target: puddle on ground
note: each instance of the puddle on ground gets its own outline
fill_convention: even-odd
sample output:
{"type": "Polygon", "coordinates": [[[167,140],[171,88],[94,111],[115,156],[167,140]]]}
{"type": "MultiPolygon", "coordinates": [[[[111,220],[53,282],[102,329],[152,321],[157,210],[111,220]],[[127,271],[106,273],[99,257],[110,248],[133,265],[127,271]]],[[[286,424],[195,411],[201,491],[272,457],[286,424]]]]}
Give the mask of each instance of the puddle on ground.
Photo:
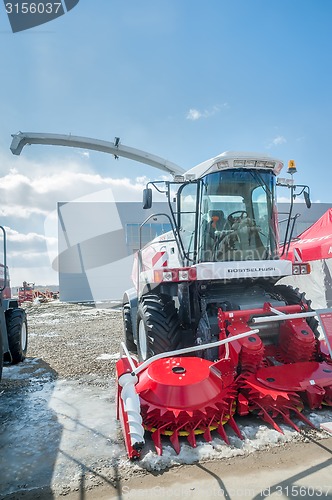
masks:
{"type": "Polygon", "coordinates": [[[84,386],[84,381],[57,380],[49,367],[42,360],[28,359],[22,365],[4,367],[0,395],[0,416],[1,420],[0,433],[0,491],[2,495],[26,489],[52,487],[57,485],[77,487],[80,479],[89,471],[98,475],[98,471],[105,467],[112,467],[116,460],[127,458],[116,418],[114,382],[110,381],[109,389],[88,385],[84,386]]]}

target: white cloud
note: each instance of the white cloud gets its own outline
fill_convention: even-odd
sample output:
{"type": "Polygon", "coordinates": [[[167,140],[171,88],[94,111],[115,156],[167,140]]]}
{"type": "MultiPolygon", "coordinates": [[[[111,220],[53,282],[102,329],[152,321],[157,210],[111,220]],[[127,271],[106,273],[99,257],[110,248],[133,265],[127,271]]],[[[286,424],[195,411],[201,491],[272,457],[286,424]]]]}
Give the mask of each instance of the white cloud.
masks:
{"type": "Polygon", "coordinates": [[[286,137],[281,136],[277,136],[277,137],[272,140],[274,141],[272,141],[274,145],[277,145],[282,144],[287,142],[285,138],[286,137]]]}
{"type": "Polygon", "coordinates": [[[17,243],[34,243],[36,242],[41,243],[39,242],[45,243],[47,240],[46,236],[35,232],[31,232],[24,234],[5,226],[6,233],[7,237],[7,240],[10,241],[17,243]]]}
{"type": "MultiPolygon", "coordinates": [[[[277,203],[290,203],[290,197],[285,196],[281,195],[277,195],[277,203]]],[[[297,197],[292,201],[295,203],[304,203],[304,201],[302,197],[297,197]]]]}
{"type": "Polygon", "coordinates": [[[187,119],[195,121],[202,117],[202,113],[196,109],[192,108],[191,108],[188,113],[186,117],[187,119]]]}
{"type": "MultiPolygon", "coordinates": [[[[146,176],[140,175],[136,179],[104,177],[93,171],[88,158],[57,160],[45,163],[31,161],[23,156],[18,159],[0,152],[0,194],[1,198],[0,217],[1,224],[6,227],[7,239],[7,256],[13,286],[25,280],[48,284],[57,282],[56,274],[52,269],[52,262],[58,251],[57,244],[57,219],[56,214],[57,202],[72,201],[88,197],[90,201],[142,201],[142,191],[149,180],[146,176]],[[31,272],[31,268],[37,273],[34,277],[31,272]]],[[[164,200],[164,196],[154,192],[154,200],[164,200]]],[[[164,174],[157,177],[163,179],[164,174]]]]}
{"type": "Polygon", "coordinates": [[[277,136],[268,144],[268,148],[272,148],[273,147],[278,146],[287,142],[286,138],[284,136],[280,135],[278,136],[277,136]]]}
{"type": "Polygon", "coordinates": [[[227,108],[229,104],[225,103],[222,105],[215,105],[210,108],[201,111],[195,108],[190,108],[186,116],[186,119],[190,120],[195,121],[201,118],[208,118],[214,115],[219,112],[222,108],[227,108]]]}
{"type": "Polygon", "coordinates": [[[70,201],[97,191],[108,189],[112,189],[116,201],[141,201],[142,197],[142,191],[145,187],[148,180],[146,177],[139,177],[134,180],[127,178],[120,178],[102,177],[98,174],[73,172],[68,170],[49,175],[45,174],[41,176],[23,175],[13,171],[6,175],[0,178],[0,193],[2,204],[0,211],[0,215],[3,217],[13,216],[28,219],[33,214],[46,216],[51,211],[55,209],[58,201],[70,201]]]}
{"type": "Polygon", "coordinates": [[[18,218],[25,219],[29,219],[33,215],[37,215],[46,216],[48,212],[47,210],[42,210],[37,207],[29,207],[20,205],[16,205],[12,204],[14,205],[8,206],[0,207],[0,219],[7,217],[12,217],[14,216],[18,218]]]}

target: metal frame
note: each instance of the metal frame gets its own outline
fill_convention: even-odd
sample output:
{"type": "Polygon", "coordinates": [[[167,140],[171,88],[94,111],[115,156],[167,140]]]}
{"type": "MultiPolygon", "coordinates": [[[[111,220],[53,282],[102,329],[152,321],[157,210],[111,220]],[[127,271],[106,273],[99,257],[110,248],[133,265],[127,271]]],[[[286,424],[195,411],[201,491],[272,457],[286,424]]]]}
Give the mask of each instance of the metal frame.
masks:
{"type": "MultiPolygon", "coordinates": [[[[321,327],[325,342],[326,342],[331,359],[332,359],[332,349],[325,326],[324,325],[321,316],[325,315],[323,314],[328,314],[332,315],[332,309],[319,309],[315,311],[317,318],[318,316],[319,323],[321,327]]],[[[331,333],[331,338],[332,336],[332,331],[331,333]]]]}

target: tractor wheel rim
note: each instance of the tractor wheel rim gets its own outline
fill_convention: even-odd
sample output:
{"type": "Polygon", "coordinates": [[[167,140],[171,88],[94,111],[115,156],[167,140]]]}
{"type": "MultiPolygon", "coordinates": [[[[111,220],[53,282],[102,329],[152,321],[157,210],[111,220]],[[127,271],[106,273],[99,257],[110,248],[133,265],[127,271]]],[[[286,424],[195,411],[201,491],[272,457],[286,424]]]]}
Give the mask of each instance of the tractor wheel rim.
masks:
{"type": "Polygon", "coordinates": [[[145,360],[147,359],[147,339],[145,327],[143,320],[140,320],[139,325],[139,333],[138,331],[139,337],[139,346],[141,355],[144,361],[145,360]]]}
{"type": "Polygon", "coordinates": [[[27,330],[25,322],[22,324],[21,331],[21,345],[22,351],[25,351],[27,344],[27,330]]]}

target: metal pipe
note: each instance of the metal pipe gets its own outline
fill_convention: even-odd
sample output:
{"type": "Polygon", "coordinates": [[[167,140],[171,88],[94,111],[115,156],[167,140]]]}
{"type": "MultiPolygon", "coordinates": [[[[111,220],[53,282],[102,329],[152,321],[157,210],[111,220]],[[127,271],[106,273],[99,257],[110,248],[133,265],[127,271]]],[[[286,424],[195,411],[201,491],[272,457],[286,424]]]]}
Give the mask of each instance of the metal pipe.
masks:
{"type": "MultiPolygon", "coordinates": [[[[220,315],[222,320],[227,320],[234,321],[240,318],[244,318],[247,322],[251,317],[261,315],[266,313],[270,313],[271,309],[270,305],[267,302],[267,306],[265,309],[265,304],[262,308],[248,309],[244,309],[232,311],[220,311],[220,315]]],[[[288,305],[277,307],[275,309],[288,315],[290,314],[299,313],[303,312],[304,307],[299,304],[295,305],[288,305]]]]}
{"type": "Polygon", "coordinates": [[[168,357],[176,356],[193,352],[204,350],[211,348],[216,347],[241,339],[259,332],[259,329],[254,329],[225,339],[207,344],[200,345],[162,353],[156,355],[148,359],[141,364],[133,370],[133,375],[137,375],[155,361],[161,359],[168,357]]]}
{"type": "Polygon", "coordinates": [[[132,371],[134,371],[136,367],[134,363],[133,362],[132,357],[131,357],[129,352],[124,342],[121,342],[121,347],[125,354],[130,365],[132,371]]]}
{"type": "Polygon", "coordinates": [[[256,324],[263,323],[278,321],[283,321],[293,319],[303,318],[316,316],[318,314],[314,311],[310,312],[300,313],[294,314],[290,314],[271,316],[266,316],[254,318],[252,318],[252,323],[256,324]]]}
{"type": "Polygon", "coordinates": [[[279,309],[276,309],[272,307],[271,306],[270,311],[277,315],[283,316],[287,316],[286,313],[283,312],[278,310],[279,309]]]}

